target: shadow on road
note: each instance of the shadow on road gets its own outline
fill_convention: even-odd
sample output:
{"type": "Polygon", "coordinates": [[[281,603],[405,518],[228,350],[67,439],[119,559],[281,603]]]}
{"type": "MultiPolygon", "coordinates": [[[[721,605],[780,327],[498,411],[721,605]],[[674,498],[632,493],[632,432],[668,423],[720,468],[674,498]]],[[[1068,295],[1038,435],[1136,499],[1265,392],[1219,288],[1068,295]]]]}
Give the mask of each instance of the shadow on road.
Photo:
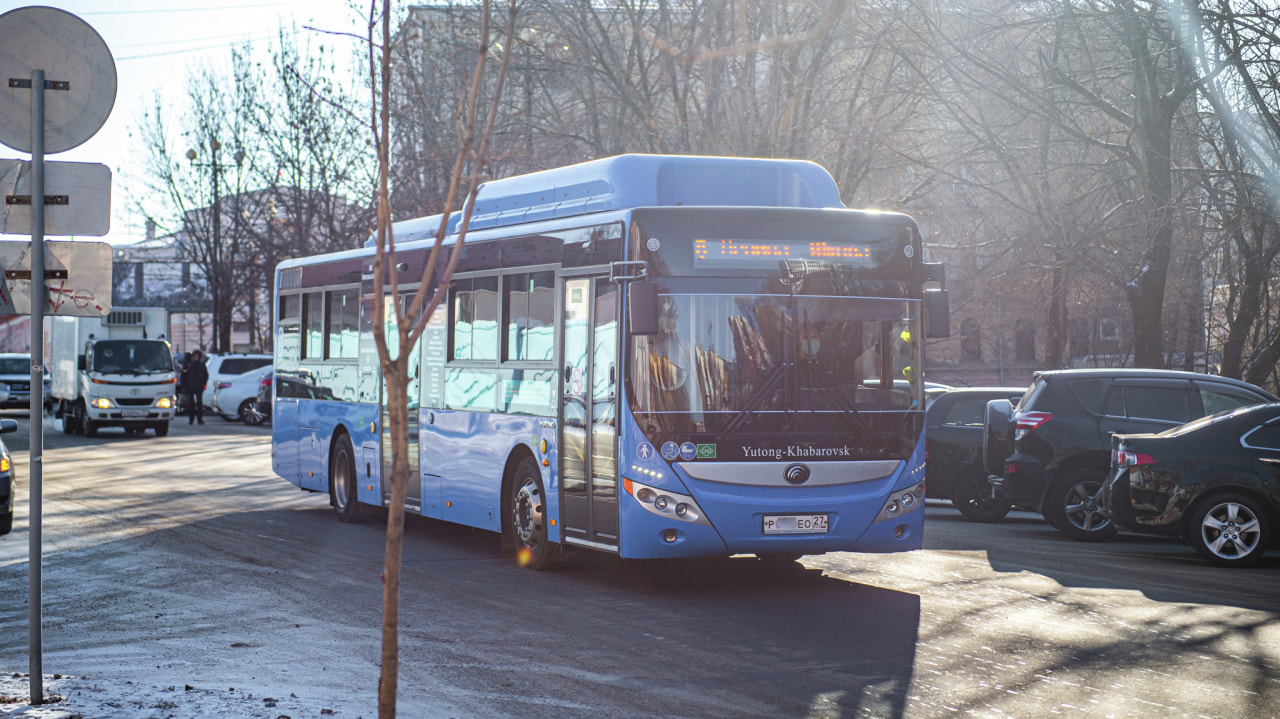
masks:
{"type": "Polygon", "coordinates": [[[982,524],[970,522],[948,505],[929,505],[926,511],[925,549],[959,551],[984,551],[992,569],[1002,572],[1032,571],[1051,578],[1065,586],[1136,590],[1156,601],[1209,603],[1275,611],[1280,610],[1280,553],[1270,552],[1257,567],[1246,569],[1225,569],[1207,565],[1184,541],[1125,532],[1110,541],[1097,543],[1075,541],[1061,534],[1037,514],[1015,511],[999,523],[982,524]]]}

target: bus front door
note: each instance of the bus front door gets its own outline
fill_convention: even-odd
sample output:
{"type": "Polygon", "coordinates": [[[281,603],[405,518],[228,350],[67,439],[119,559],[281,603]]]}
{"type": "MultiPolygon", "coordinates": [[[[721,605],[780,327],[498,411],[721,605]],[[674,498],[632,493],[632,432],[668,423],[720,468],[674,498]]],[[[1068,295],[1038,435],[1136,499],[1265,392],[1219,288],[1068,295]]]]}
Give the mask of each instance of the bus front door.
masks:
{"type": "Polygon", "coordinates": [[[562,534],[566,542],[612,551],[618,551],[617,409],[619,376],[618,357],[618,285],[599,275],[565,278],[562,295],[563,343],[562,394],[560,422],[560,461],[562,534]]]}

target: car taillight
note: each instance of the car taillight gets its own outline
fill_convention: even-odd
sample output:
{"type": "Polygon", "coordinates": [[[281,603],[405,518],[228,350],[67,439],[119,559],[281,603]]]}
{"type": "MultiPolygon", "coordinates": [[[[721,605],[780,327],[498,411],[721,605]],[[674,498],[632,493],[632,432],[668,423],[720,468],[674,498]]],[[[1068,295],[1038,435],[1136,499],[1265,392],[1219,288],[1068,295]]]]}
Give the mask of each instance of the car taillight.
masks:
{"type": "Polygon", "coordinates": [[[1111,460],[1113,467],[1123,469],[1143,465],[1155,463],[1155,459],[1149,455],[1119,450],[1113,450],[1111,460]]]}
{"type": "Polygon", "coordinates": [[[1019,412],[1015,418],[1015,429],[1014,440],[1018,441],[1024,438],[1028,434],[1038,428],[1046,422],[1052,419],[1052,413],[1046,412],[1032,412],[1019,412]]]}

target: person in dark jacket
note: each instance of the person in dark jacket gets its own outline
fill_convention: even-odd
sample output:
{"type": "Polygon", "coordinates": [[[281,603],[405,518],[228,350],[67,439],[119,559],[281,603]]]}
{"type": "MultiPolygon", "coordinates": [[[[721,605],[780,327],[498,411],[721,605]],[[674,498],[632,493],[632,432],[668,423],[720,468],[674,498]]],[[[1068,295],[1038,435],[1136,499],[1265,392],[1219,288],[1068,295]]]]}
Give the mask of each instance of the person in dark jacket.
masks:
{"type": "Polygon", "coordinates": [[[191,352],[191,361],[187,369],[183,373],[183,386],[186,392],[191,398],[191,412],[189,416],[189,424],[197,423],[204,424],[202,395],[209,378],[207,367],[205,366],[203,352],[197,349],[191,352]]]}

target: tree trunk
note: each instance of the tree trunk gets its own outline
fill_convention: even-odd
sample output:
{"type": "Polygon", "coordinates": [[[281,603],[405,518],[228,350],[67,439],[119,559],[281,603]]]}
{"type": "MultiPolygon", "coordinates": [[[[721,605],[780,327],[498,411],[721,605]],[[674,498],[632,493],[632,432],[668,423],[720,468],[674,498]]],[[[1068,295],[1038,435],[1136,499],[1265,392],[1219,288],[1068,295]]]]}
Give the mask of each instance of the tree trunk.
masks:
{"type": "MultiPolygon", "coordinates": [[[[405,507],[409,477],[408,440],[407,362],[403,355],[412,349],[401,344],[401,356],[383,369],[386,381],[387,402],[392,451],[391,496],[387,524],[386,555],[383,576],[382,669],[379,686],[379,716],[385,718],[396,717],[399,658],[398,654],[399,602],[405,507]]],[[[381,318],[381,302],[375,300],[381,318]]]]}
{"type": "Polygon", "coordinates": [[[1066,258],[1060,250],[1054,253],[1051,290],[1047,321],[1047,335],[1044,368],[1050,370],[1063,368],[1068,335],[1067,278],[1066,258]]]}

